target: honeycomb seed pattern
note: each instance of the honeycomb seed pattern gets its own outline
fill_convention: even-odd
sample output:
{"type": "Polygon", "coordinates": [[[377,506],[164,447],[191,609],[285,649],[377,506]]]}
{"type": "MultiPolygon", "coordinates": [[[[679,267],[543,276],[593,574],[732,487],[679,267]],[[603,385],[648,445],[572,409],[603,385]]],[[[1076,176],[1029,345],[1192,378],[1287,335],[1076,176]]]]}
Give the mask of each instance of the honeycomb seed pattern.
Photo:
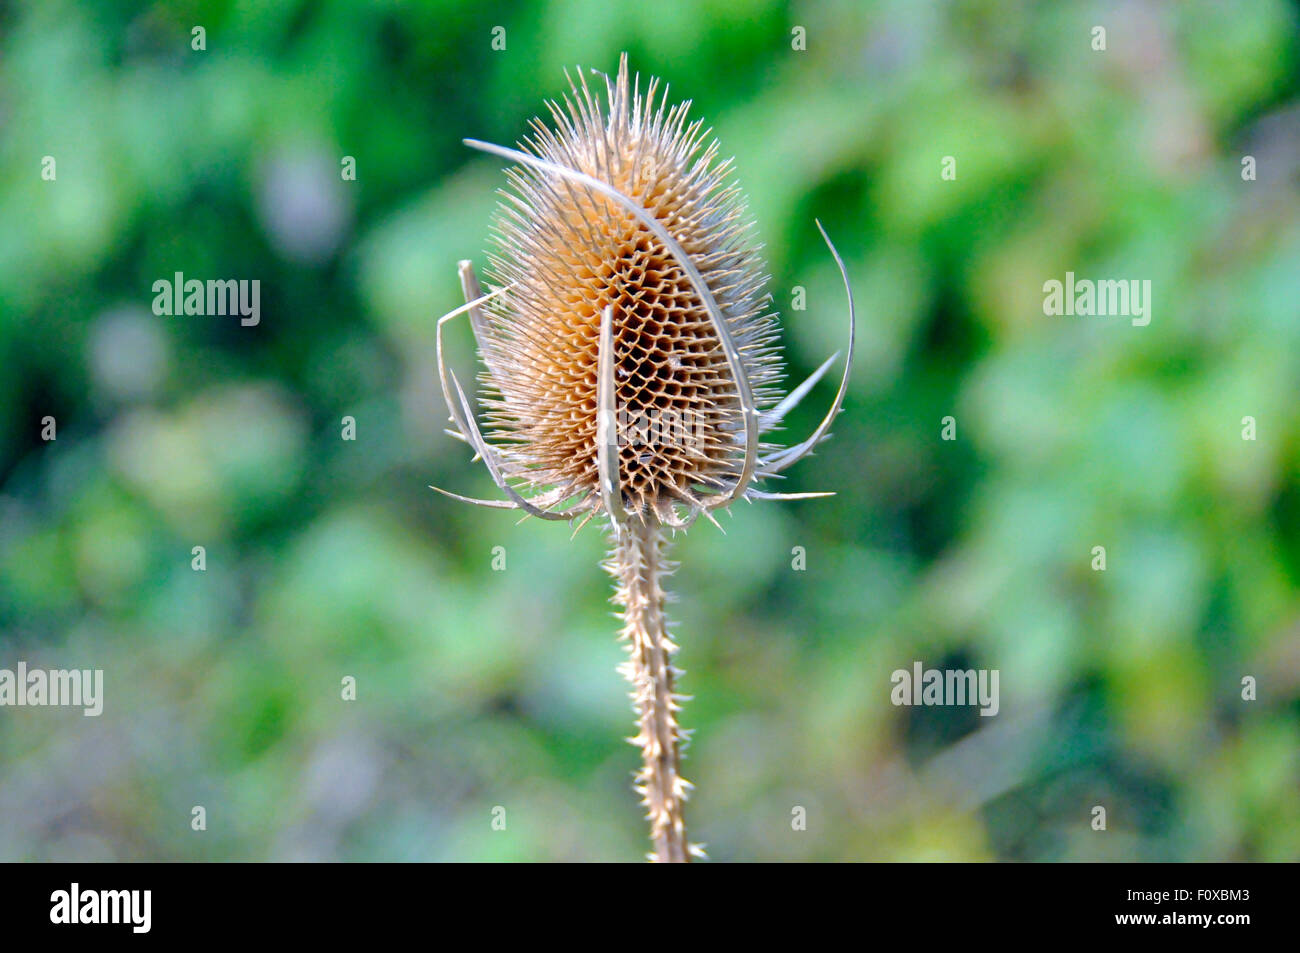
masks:
{"type": "MultiPolygon", "coordinates": [[[[653,234],[630,212],[585,186],[530,168],[513,168],[496,217],[488,281],[511,288],[486,305],[490,333],[484,344],[486,406],[495,441],[506,447],[509,475],[538,487],[560,487],[578,496],[599,497],[596,441],[598,344],[601,313],[613,305],[615,400],[620,432],[619,473],[624,507],[647,518],[677,504],[697,502],[701,488],[722,488],[735,479],[742,419],[736,384],[705,307],[683,270],[653,234]]],[[[747,239],[750,226],[738,189],[730,180],[730,162],[716,162],[717,142],[708,143],[700,121],[687,122],[689,102],[669,107],[652,79],[644,96],[629,76],[625,57],[602,102],[581,75],[562,105],[550,103],[553,127],[534,119],[524,150],[602,180],[641,204],[675,237],[699,270],[727,321],[760,409],[774,402],[780,367],[761,258],[747,239]]]]}

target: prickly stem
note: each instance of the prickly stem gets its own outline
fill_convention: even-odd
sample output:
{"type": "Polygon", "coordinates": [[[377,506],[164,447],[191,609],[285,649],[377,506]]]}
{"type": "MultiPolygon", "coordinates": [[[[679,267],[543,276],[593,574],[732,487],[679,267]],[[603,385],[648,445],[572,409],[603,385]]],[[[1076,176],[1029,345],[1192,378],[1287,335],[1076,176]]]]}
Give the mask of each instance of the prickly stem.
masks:
{"type": "Polygon", "coordinates": [[[636,777],[637,792],[641,795],[650,821],[653,850],[650,858],[659,862],[686,862],[701,852],[687,842],[682,805],[691,786],[680,774],[681,731],[675,717],[683,699],[674,692],[674,679],[678,672],[670,662],[677,648],[667,631],[662,580],[674,567],[664,559],[665,541],[661,527],[634,518],[627,523],[614,545],[607,567],[616,580],[615,603],[622,607],[623,626],[619,638],[626,643],[629,658],[619,669],[632,685],[631,695],[638,720],[639,733],[631,740],[642,752],[643,764],[636,777]]]}

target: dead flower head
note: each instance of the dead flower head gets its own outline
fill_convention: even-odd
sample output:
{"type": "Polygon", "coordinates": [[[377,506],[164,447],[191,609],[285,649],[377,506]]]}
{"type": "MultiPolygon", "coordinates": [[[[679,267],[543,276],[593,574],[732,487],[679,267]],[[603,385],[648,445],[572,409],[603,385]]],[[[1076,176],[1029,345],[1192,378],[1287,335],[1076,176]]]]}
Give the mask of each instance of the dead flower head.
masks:
{"type": "Polygon", "coordinates": [[[561,104],[549,103],[553,127],[536,118],[522,152],[467,139],[468,145],[517,161],[497,214],[488,277],[497,290],[483,296],[469,261],[459,264],[467,304],[439,321],[439,368],[457,437],[471,443],[508,499],[478,502],[548,519],[571,520],[606,513],[616,529],[629,519],[678,528],[740,499],[799,498],[815,494],[768,494],[757,486],[808,454],[825,436],[842,403],[851,365],[853,318],[850,293],[850,345],[839,392],[823,422],[805,442],[783,449],[763,439],[829,368],[836,354],[784,400],[779,400],[778,325],[741,193],[701,120],[687,121],[689,101],[669,107],[657,80],[630,82],[625,55],[615,79],[605,78],[605,103],[592,93],[583,74],[561,104]],[[468,310],[481,356],[491,442],[483,437],[461,384],[441,361],[441,324],[468,310]]]}
{"type": "Polygon", "coordinates": [[[440,491],[464,501],[582,525],[597,515],[608,519],[615,540],[607,568],[615,578],[629,656],[625,667],[641,729],[632,740],[643,752],[637,787],[648,810],[655,860],[684,861],[703,852],[686,841],[682,806],[690,784],[680,775],[681,744],[672,642],[663,613],[664,529],[678,530],[741,499],[789,499],[827,494],[773,494],[758,487],[812,451],[825,438],[843,400],[853,359],[853,299],[843,262],[823,232],[848,291],[850,333],[843,378],[829,411],[807,440],[785,448],[765,439],[829,368],[836,354],[783,399],[777,391],[781,370],[768,282],[741,194],[702,121],[687,119],[689,102],[670,106],[657,81],[630,80],[625,55],[614,80],[604,75],[604,98],[593,93],[582,71],[561,104],[550,102],[551,125],[537,119],[519,150],[466,139],[468,145],[513,161],[496,219],[488,275],[493,291],[484,295],[470,261],[459,263],[465,304],[437,321],[438,369],[456,437],[469,443],[507,499],[474,499],[440,491]],[[443,361],[442,325],[468,313],[481,360],[488,439],[460,382],[443,361]]]}

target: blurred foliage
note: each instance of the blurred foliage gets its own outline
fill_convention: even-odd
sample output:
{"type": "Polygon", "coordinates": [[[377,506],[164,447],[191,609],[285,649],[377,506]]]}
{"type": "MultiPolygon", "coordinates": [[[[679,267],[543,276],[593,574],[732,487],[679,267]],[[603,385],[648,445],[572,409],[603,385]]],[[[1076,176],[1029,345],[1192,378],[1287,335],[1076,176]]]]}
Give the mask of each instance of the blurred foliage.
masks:
{"type": "MultiPolygon", "coordinates": [[[[501,163],[463,148],[462,136],[512,143],[577,63],[612,70],[622,49],[714,125],[753,205],[795,380],[844,343],[843,291],[812,220],[819,216],[849,262],[859,302],[859,365],[834,438],[781,488],[837,490],[831,500],[738,507],[722,534],[702,524],[677,546],[676,608],[691,726],[689,823],[715,859],[1283,860],[1300,858],[1300,116],[1296,6],[1280,2],[622,3],[29,2],[0,3],[0,663],[104,668],[108,701],[98,720],[67,709],[0,709],[0,859],[638,859],[647,843],[629,780],[636,761],[598,530],[579,533],[454,504],[426,486],[489,495],[487,477],[446,434],[434,367],[433,318],[457,304],[456,259],[482,260],[501,163]],[[889,673],[913,662],[1000,670],[1001,714],[891,706],[889,673]],[[1043,282],[1078,276],[1151,279],[1153,322],[1043,316],[1043,282]],[[174,274],[261,280],[262,321],[153,315],[151,283],[174,274]],[[1109,831],[1089,829],[1094,804],[1108,807],[1109,831]],[[190,831],[191,806],[207,807],[208,831],[190,831]],[[358,701],[339,700],[342,676],[358,678],[358,701]],[[1258,678],[1259,701],[1240,700],[1242,676],[1258,678]],[[807,288],[808,311],[789,311],[794,286],[807,288]],[[1107,546],[1107,571],[1089,569],[1094,545],[1107,546]],[[193,546],[207,547],[207,572],[190,570],[193,546]],[[1241,156],[1255,156],[1259,180],[1242,181],[1241,156]],[[958,158],[956,181],[939,178],[944,155],[958,158]],[[356,417],[357,441],[339,439],[343,416],[356,417]],[[807,28],[807,51],[791,50],[792,26],[807,28]],[[338,175],[342,156],[356,157],[356,182],[338,175]],[[57,418],[57,441],[39,439],[45,415],[57,418]],[[791,830],[793,806],[807,808],[808,830],[791,830]],[[489,827],[495,805],[507,807],[507,831],[489,827]],[[792,547],[806,547],[807,571],[791,570],[792,547]],[[57,158],[57,181],[40,178],[44,155],[57,158]],[[507,571],[490,570],[494,546],[506,547],[507,571]],[[505,52],[490,48],[493,26],[507,27],[505,52]],[[1107,27],[1107,51],[1090,48],[1096,24],[1107,27]],[[190,49],[194,25],[206,28],[207,50],[190,49]],[[950,413],[959,439],[939,439],[950,413]]],[[[823,383],[788,424],[806,434],[831,394],[823,383]]],[[[462,328],[456,366],[471,359],[462,328]]]]}

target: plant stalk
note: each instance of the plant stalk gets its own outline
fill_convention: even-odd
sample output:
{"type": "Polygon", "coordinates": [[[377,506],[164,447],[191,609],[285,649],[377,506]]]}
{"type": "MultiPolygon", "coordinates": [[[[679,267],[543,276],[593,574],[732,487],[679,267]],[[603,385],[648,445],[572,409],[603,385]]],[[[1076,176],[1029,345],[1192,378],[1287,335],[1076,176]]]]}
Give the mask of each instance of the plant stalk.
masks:
{"type": "Polygon", "coordinates": [[[691,786],[680,774],[680,745],[683,734],[676,720],[682,699],[674,691],[675,678],[681,674],[670,662],[677,648],[668,634],[664,611],[665,595],[661,578],[671,573],[673,565],[664,559],[665,542],[661,526],[632,516],[623,526],[606,566],[617,581],[614,602],[622,607],[623,626],[619,639],[627,644],[628,658],[619,669],[632,685],[631,696],[638,719],[639,733],[630,741],[641,749],[643,764],[636,777],[636,789],[646,805],[653,847],[650,859],[659,862],[689,862],[693,852],[686,838],[683,805],[691,786]]]}

